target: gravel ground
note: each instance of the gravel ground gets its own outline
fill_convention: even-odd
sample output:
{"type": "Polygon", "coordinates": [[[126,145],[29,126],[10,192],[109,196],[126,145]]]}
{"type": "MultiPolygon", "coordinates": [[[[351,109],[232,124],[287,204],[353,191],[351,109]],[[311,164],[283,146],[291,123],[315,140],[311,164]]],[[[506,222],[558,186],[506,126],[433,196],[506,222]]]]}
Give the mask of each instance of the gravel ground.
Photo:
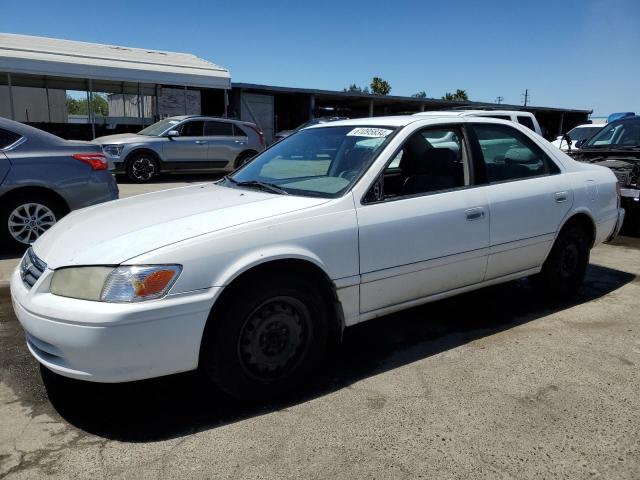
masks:
{"type": "Polygon", "coordinates": [[[613,245],[598,247],[593,253],[587,281],[578,299],[553,309],[539,303],[526,281],[513,282],[395,314],[348,329],[333,362],[306,392],[282,402],[248,408],[227,400],[196,373],[120,385],[85,384],[42,373],[24,346],[24,337],[6,296],[0,299],[0,477],[25,479],[52,478],[411,478],[465,479],[474,478],[565,478],[640,479],[640,365],[640,240],[622,237],[613,245]]]}

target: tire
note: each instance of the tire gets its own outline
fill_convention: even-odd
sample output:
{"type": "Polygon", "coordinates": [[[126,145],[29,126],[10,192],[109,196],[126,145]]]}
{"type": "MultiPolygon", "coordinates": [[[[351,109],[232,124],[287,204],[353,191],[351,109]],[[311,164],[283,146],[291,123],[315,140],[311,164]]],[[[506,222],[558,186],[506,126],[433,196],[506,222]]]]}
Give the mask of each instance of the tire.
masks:
{"type": "Polygon", "coordinates": [[[234,398],[245,401],[256,401],[274,398],[294,390],[310,378],[310,373],[318,364],[326,349],[328,334],[329,310],[318,286],[302,278],[276,276],[245,282],[233,290],[220,307],[210,316],[208,328],[204,336],[200,367],[217,386],[234,398]]]}
{"type": "Polygon", "coordinates": [[[159,166],[158,162],[151,154],[142,152],[133,155],[126,161],[126,173],[128,178],[135,183],[145,183],[150,181],[159,175],[159,166]]]}
{"type": "Polygon", "coordinates": [[[67,210],[61,202],[43,193],[23,193],[8,199],[3,199],[0,203],[0,245],[9,250],[23,251],[41,235],[58,221],[66,214],[67,210]]]}
{"type": "Polygon", "coordinates": [[[235,168],[239,168],[251,160],[256,154],[257,153],[253,152],[247,151],[249,152],[244,152],[240,154],[236,160],[235,164],[235,168]]]}
{"type": "Polygon", "coordinates": [[[540,273],[531,278],[534,288],[546,298],[552,301],[560,301],[569,299],[576,294],[583,282],[589,261],[590,254],[589,235],[584,228],[578,225],[571,225],[562,230],[556,240],[549,255],[544,264],[540,273]]]}

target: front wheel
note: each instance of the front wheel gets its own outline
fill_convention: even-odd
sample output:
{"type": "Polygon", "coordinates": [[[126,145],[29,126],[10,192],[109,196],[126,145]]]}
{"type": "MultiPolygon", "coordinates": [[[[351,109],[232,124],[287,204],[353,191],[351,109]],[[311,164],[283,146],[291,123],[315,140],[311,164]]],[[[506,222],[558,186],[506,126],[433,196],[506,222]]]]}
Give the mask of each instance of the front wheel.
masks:
{"type": "Polygon", "coordinates": [[[309,377],[309,373],[317,364],[325,349],[328,333],[328,309],[317,287],[304,279],[272,278],[255,281],[236,289],[227,300],[209,319],[210,325],[204,339],[201,366],[207,375],[224,391],[235,398],[248,401],[262,400],[276,397],[296,388],[309,377]]]}
{"type": "Polygon", "coordinates": [[[548,299],[556,301],[565,300],[576,294],[583,282],[589,261],[590,253],[589,237],[584,228],[574,225],[563,229],[558,236],[547,259],[544,264],[540,273],[531,278],[534,287],[548,299]]]}

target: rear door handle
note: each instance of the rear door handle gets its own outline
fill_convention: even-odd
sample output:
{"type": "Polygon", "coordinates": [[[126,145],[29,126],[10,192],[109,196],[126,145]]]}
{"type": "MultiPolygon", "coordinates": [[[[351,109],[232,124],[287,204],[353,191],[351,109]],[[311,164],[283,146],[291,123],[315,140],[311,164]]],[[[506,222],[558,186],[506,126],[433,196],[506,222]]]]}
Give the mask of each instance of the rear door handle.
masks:
{"type": "Polygon", "coordinates": [[[198,144],[205,144],[208,142],[205,140],[196,140],[195,143],[198,144]]]}
{"type": "Polygon", "coordinates": [[[244,141],[236,140],[233,142],[240,145],[244,145],[245,142],[244,141]]]}
{"type": "Polygon", "coordinates": [[[482,207],[478,207],[474,208],[468,209],[465,212],[466,220],[471,221],[478,220],[484,218],[485,214],[484,208],[482,207]]]}
{"type": "Polygon", "coordinates": [[[563,192],[556,192],[554,195],[554,196],[556,203],[562,203],[567,201],[568,197],[568,195],[566,191],[561,191],[563,192]]]}

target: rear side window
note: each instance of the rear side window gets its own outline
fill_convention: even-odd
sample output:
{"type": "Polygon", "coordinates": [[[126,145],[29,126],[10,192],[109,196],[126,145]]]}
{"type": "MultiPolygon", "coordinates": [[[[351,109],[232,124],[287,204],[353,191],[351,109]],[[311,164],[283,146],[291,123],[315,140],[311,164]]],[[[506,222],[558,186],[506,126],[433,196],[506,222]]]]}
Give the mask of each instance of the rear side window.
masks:
{"type": "Polygon", "coordinates": [[[20,135],[10,131],[2,129],[0,129],[0,149],[6,148],[14,143],[22,137],[20,135]]]}
{"type": "Polygon", "coordinates": [[[524,116],[518,115],[517,118],[519,123],[533,131],[535,131],[535,127],[532,118],[528,116],[524,116]]]}
{"type": "Polygon", "coordinates": [[[204,136],[233,136],[233,124],[226,122],[207,121],[205,125],[204,136]]]}
{"type": "Polygon", "coordinates": [[[476,124],[473,126],[482,150],[483,161],[489,182],[499,182],[517,180],[538,176],[559,173],[560,171],[556,164],[530,139],[524,133],[505,125],[476,124]]]}
{"type": "Polygon", "coordinates": [[[241,136],[246,137],[247,135],[247,134],[242,128],[237,125],[234,124],[233,127],[233,135],[236,136],[241,136]]]}

